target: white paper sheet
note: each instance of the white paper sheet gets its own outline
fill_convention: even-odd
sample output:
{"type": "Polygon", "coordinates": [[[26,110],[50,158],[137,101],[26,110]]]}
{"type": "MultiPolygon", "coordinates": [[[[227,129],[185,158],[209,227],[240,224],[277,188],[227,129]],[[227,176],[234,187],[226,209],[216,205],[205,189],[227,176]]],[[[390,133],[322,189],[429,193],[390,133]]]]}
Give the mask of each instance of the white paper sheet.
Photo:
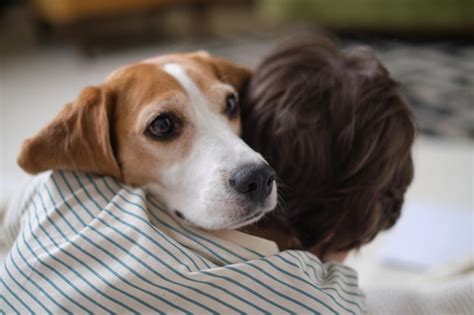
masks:
{"type": "Polygon", "coordinates": [[[392,231],[388,235],[379,252],[379,257],[383,263],[416,270],[422,270],[440,265],[468,255],[474,256],[473,237],[473,209],[454,209],[444,205],[436,205],[413,203],[408,205],[403,209],[402,216],[392,231]]]}

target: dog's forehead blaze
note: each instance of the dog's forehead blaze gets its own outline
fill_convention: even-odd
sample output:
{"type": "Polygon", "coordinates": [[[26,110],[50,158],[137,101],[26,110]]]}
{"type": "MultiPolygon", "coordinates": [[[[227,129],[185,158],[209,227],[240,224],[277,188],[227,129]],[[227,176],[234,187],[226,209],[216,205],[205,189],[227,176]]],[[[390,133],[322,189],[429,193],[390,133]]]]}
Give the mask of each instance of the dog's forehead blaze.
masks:
{"type": "Polygon", "coordinates": [[[207,53],[201,51],[199,52],[167,55],[145,60],[145,62],[155,64],[163,67],[169,64],[176,64],[180,66],[201,91],[210,101],[208,105],[214,110],[221,111],[224,101],[226,95],[235,91],[234,87],[223,82],[226,78],[219,78],[214,64],[220,62],[215,59],[211,59],[207,53]]]}
{"type": "MultiPolygon", "coordinates": [[[[202,56],[198,54],[198,59],[194,59],[183,61],[176,63],[182,59],[169,59],[163,66],[165,70],[169,71],[171,67],[175,69],[170,72],[182,85],[185,90],[189,90],[186,81],[192,82],[191,85],[196,87],[200,95],[206,100],[205,104],[208,110],[226,119],[230,128],[235,134],[239,135],[241,130],[240,121],[240,116],[228,120],[225,112],[226,100],[226,96],[230,94],[236,94],[235,88],[228,84],[223,82],[219,79],[215,70],[210,61],[201,58],[202,56]],[[182,70],[183,74],[177,74],[182,70]],[[174,73],[177,69],[178,73],[174,73]]],[[[197,101],[191,95],[190,103],[197,101]]],[[[186,91],[192,94],[193,87],[190,91],[186,91]]]]}
{"type": "Polygon", "coordinates": [[[225,99],[228,94],[235,93],[235,89],[231,86],[222,82],[216,77],[215,73],[208,71],[202,71],[207,68],[201,67],[188,67],[184,69],[186,73],[190,78],[196,85],[209,101],[209,108],[215,112],[223,112],[225,104],[225,99]]]}
{"type": "MultiPolygon", "coordinates": [[[[223,77],[219,77],[219,75],[215,68],[215,63],[219,63],[219,60],[215,59],[211,62],[208,55],[204,55],[200,52],[192,54],[191,62],[184,68],[188,76],[195,82],[198,87],[206,96],[209,101],[209,106],[212,111],[224,115],[226,99],[227,96],[231,94],[237,94],[236,87],[235,87],[225,81],[230,78],[223,77]]],[[[240,135],[241,130],[240,115],[228,122],[231,128],[235,133],[240,135]]],[[[231,69],[228,69],[230,74],[231,69]]]]}
{"type": "MultiPolygon", "coordinates": [[[[125,101],[128,106],[145,106],[161,95],[175,91],[176,92],[184,92],[184,90],[180,84],[176,80],[157,65],[143,63],[139,63],[128,67],[116,74],[110,79],[110,83],[125,101]]],[[[136,107],[131,109],[135,111],[136,107]]]]}

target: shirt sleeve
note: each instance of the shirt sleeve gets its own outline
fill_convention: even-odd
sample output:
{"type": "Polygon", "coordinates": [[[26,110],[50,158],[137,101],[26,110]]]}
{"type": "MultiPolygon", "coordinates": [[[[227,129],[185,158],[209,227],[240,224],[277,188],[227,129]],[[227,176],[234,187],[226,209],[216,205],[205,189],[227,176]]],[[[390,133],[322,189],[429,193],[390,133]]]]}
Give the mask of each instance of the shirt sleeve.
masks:
{"type": "Polygon", "coordinates": [[[128,187],[112,179],[69,172],[54,172],[36,182],[16,209],[16,214],[24,212],[20,219],[11,220],[21,230],[7,258],[0,269],[0,310],[10,313],[153,313],[292,314],[361,314],[365,312],[363,296],[359,290],[355,271],[340,264],[322,264],[315,255],[301,251],[286,251],[269,254],[244,245],[232,244],[206,232],[181,225],[140,188],[128,187]]]}

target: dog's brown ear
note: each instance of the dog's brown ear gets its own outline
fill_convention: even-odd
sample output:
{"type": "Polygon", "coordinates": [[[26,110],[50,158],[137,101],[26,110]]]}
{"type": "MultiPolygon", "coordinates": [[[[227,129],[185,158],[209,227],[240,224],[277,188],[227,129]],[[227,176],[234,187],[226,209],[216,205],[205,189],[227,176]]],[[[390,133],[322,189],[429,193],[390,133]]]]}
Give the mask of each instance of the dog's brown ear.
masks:
{"type": "Polygon", "coordinates": [[[105,87],[86,87],[74,102],[66,105],[56,118],[45,127],[35,136],[24,141],[17,161],[23,170],[31,174],[35,174],[47,170],[73,170],[112,176],[120,178],[120,170],[112,147],[110,130],[114,106],[113,94],[105,87]]]}
{"type": "Polygon", "coordinates": [[[222,58],[216,57],[207,57],[210,62],[218,79],[223,82],[232,85],[238,92],[242,89],[251,77],[253,73],[250,68],[239,64],[234,63],[222,58]]]}

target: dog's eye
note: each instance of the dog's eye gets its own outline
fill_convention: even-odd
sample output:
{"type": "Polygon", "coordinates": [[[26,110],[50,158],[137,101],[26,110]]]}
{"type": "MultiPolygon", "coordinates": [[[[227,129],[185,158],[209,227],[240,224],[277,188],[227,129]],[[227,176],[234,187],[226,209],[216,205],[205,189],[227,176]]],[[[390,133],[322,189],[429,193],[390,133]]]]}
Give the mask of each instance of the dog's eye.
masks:
{"type": "Polygon", "coordinates": [[[158,116],[157,116],[150,125],[148,129],[150,133],[154,136],[159,137],[165,137],[170,136],[173,132],[175,128],[175,125],[173,119],[169,116],[171,115],[163,114],[158,116]]]}
{"type": "Polygon", "coordinates": [[[225,111],[227,115],[231,118],[235,117],[239,112],[239,105],[237,97],[235,94],[228,94],[226,98],[226,107],[225,111]]]}

